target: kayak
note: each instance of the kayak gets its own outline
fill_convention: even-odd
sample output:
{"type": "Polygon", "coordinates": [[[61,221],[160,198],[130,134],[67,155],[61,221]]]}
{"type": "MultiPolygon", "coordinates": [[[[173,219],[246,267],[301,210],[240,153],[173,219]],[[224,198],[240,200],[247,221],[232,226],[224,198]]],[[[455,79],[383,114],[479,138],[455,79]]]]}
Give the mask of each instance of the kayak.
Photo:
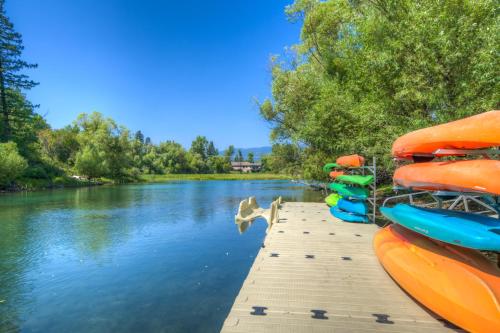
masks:
{"type": "Polygon", "coordinates": [[[330,208],[330,211],[333,216],[338,218],[346,222],[354,222],[365,223],[369,223],[369,221],[366,215],[359,215],[347,212],[342,210],[337,207],[339,206],[335,206],[330,208]]]}
{"type": "Polygon", "coordinates": [[[500,195],[500,161],[494,160],[459,160],[460,161],[425,162],[406,165],[397,169],[394,174],[393,178],[394,184],[405,187],[419,190],[473,192],[478,192],[496,195],[500,195]]]}
{"type": "Polygon", "coordinates": [[[415,156],[432,156],[437,149],[482,149],[496,146],[500,146],[500,111],[496,110],[479,114],[474,116],[443,124],[414,131],[400,137],[395,141],[392,147],[392,156],[404,159],[411,159],[415,156]]]}
{"type": "Polygon", "coordinates": [[[342,167],[355,168],[361,167],[365,164],[365,159],[361,156],[355,154],[353,155],[342,156],[338,158],[337,157],[336,163],[342,167]]]}
{"type": "Polygon", "coordinates": [[[327,205],[333,207],[331,206],[336,206],[338,202],[342,197],[342,196],[337,193],[333,193],[331,194],[325,198],[325,201],[327,205]]]}
{"type": "Polygon", "coordinates": [[[362,186],[366,186],[372,184],[375,178],[371,175],[341,175],[336,178],[339,182],[354,184],[362,186]]]}
{"type": "Polygon", "coordinates": [[[336,183],[334,182],[329,184],[329,188],[333,191],[339,193],[342,197],[354,199],[363,200],[367,199],[369,195],[369,191],[367,189],[359,187],[356,187],[340,183],[336,183]]]}
{"type": "Polygon", "coordinates": [[[395,223],[380,230],[374,237],[374,249],[379,260],[385,269],[402,288],[419,302],[446,320],[470,332],[486,333],[497,332],[500,325],[500,269],[478,251],[445,244],[434,240],[404,228],[395,223]]]}
{"type": "Polygon", "coordinates": [[[352,201],[345,199],[340,199],[337,204],[338,208],[346,212],[361,215],[366,215],[368,212],[368,208],[367,204],[363,201],[352,201]]]}
{"type": "MultiPolygon", "coordinates": [[[[495,218],[482,215],[464,212],[441,209],[432,209],[413,206],[405,204],[398,204],[392,208],[384,207],[380,208],[381,213],[387,218],[393,222],[401,225],[416,232],[440,241],[465,247],[479,250],[496,251],[500,251],[500,220],[495,218]]],[[[339,209],[343,207],[340,205],[341,199],[338,204],[339,209]]]]}
{"type": "Polygon", "coordinates": [[[344,172],[342,171],[331,171],[329,174],[330,178],[334,179],[339,176],[344,175],[344,172]]]}
{"type": "Polygon", "coordinates": [[[323,171],[326,172],[330,172],[331,170],[335,168],[339,168],[341,166],[336,163],[328,163],[323,166],[323,171]]]}

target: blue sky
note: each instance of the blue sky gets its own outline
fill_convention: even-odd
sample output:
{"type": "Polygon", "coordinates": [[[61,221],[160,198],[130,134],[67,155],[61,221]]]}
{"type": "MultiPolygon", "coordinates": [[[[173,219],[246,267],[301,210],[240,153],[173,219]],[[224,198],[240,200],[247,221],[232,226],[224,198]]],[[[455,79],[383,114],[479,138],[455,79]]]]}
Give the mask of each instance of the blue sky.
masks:
{"type": "Polygon", "coordinates": [[[70,123],[82,112],[99,111],[134,131],[139,129],[156,141],[174,139],[187,147],[197,134],[208,136],[221,149],[232,143],[239,148],[269,145],[269,127],[259,116],[253,98],[263,99],[270,96],[269,55],[284,53],[284,48],[299,41],[300,25],[287,22],[283,8],[293,0],[222,0],[218,1],[114,0],[6,0],[6,10],[17,30],[23,35],[25,47],[24,58],[40,66],[29,73],[41,84],[27,94],[32,102],[40,105],[38,112],[45,115],[52,127],[58,128],[70,123]]]}

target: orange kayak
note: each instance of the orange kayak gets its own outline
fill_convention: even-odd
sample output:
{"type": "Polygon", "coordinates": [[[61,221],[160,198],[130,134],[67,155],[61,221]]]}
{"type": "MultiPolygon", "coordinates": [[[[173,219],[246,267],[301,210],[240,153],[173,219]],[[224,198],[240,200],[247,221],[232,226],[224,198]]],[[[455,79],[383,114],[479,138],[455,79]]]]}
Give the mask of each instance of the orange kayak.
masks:
{"type": "Polygon", "coordinates": [[[339,176],[342,175],[344,175],[344,172],[342,171],[331,171],[329,174],[329,176],[333,179],[334,179],[339,176]]]}
{"type": "Polygon", "coordinates": [[[361,156],[355,154],[353,155],[342,156],[338,158],[337,157],[336,163],[341,166],[344,167],[351,167],[355,168],[363,166],[365,162],[365,159],[361,156]]]}
{"type": "Polygon", "coordinates": [[[427,162],[406,165],[399,168],[395,171],[393,178],[394,184],[405,187],[420,190],[434,190],[487,193],[495,195],[500,195],[500,161],[494,160],[461,160],[459,161],[427,162]]]}
{"type": "Polygon", "coordinates": [[[411,159],[415,156],[426,156],[431,155],[438,149],[479,149],[500,146],[500,111],[496,110],[479,114],[474,116],[451,122],[411,132],[398,138],[394,143],[392,149],[392,153],[393,157],[411,159]]]}
{"type": "Polygon", "coordinates": [[[380,230],[374,237],[374,249],[381,263],[394,280],[407,292],[418,301],[441,317],[466,330],[472,332],[485,333],[498,332],[500,327],[500,270],[478,251],[462,248],[452,245],[446,245],[404,228],[398,225],[391,225],[380,230]]]}

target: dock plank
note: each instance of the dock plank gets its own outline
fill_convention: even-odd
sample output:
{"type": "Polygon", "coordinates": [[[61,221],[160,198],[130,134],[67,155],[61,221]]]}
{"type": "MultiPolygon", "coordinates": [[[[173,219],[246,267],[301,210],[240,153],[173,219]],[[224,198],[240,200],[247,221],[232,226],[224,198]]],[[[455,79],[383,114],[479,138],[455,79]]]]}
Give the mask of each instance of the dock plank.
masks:
{"type": "Polygon", "coordinates": [[[378,227],[374,225],[345,223],[333,217],[323,203],[291,203],[282,204],[279,213],[279,221],[270,229],[242,287],[222,328],[222,333],[301,332],[416,332],[435,333],[460,331],[431,314],[412,299],[388,276],[379,263],[372,248],[372,238],[378,227]]]}

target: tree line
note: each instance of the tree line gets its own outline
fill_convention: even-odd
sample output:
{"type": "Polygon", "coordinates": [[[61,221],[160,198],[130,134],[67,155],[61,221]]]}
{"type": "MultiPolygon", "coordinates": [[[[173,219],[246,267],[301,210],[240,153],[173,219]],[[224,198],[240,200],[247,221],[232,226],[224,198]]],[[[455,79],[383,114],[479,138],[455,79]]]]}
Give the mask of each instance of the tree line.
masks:
{"type": "Polygon", "coordinates": [[[499,108],[500,99],[499,72],[500,27],[498,1],[490,0],[417,1],[407,0],[394,1],[378,0],[297,0],[285,9],[289,19],[302,25],[300,43],[292,46],[287,54],[272,57],[272,98],[260,102],[260,113],[272,126],[271,138],[275,143],[271,159],[282,168],[294,170],[307,178],[324,178],[321,166],[341,155],[357,153],[368,157],[377,156],[382,170],[389,174],[392,167],[390,148],[393,141],[399,136],[413,130],[499,108]]]}

